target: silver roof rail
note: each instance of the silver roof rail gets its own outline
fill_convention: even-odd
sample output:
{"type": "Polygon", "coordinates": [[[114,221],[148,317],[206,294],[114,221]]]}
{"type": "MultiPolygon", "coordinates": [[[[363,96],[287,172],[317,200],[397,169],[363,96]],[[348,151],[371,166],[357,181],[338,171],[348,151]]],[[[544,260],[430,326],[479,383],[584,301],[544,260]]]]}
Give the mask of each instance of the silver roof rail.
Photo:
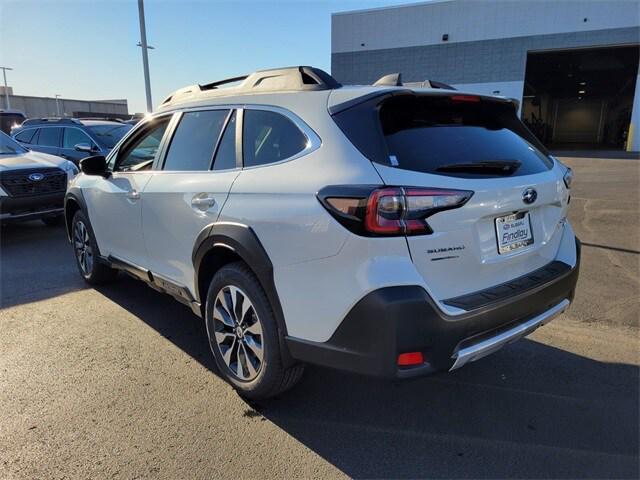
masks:
{"type": "Polygon", "coordinates": [[[74,118],[52,117],[45,117],[41,118],[31,118],[26,120],[21,124],[24,126],[38,124],[54,123],[59,124],[81,124],[81,122],[74,118]]]}
{"type": "Polygon", "coordinates": [[[342,86],[327,73],[320,69],[308,66],[296,66],[273,69],[263,70],[248,74],[215,81],[201,85],[194,85],[180,89],[170,95],[160,104],[164,107],[204,95],[219,96],[237,95],[247,93],[256,93],[286,91],[316,91],[334,89],[342,86]],[[225,86],[238,82],[242,82],[235,86],[225,86]]]}

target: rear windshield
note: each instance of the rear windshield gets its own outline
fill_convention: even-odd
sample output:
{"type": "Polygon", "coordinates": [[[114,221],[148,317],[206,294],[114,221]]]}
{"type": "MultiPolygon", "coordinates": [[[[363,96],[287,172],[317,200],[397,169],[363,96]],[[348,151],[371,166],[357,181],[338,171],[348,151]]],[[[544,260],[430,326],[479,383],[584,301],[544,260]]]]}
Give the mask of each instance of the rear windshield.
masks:
{"type": "Polygon", "coordinates": [[[133,126],[129,124],[103,124],[101,125],[95,125],[87,127],[102,148],[112,149],[118,142],[133,126]]]}
{"type": "MultiPolygon", "coordinates": [[[[402,169],[442,175],[466,177],[489,177],[526,175],[543,172],[551,168],[553,164],[542,147],[517,117],[513,105],[466,95],[442,96],[428,96],[400,95],[388,99],[378,106],[377,128],[383,140],[379,144],[380,152],[372,152],[370,147],[368,156],[373,160],[402,169]],[[371,158],[371,152],[376,158],[371,158]]],[[[357,146],[358,141],[345,132],[357,146]]]]}

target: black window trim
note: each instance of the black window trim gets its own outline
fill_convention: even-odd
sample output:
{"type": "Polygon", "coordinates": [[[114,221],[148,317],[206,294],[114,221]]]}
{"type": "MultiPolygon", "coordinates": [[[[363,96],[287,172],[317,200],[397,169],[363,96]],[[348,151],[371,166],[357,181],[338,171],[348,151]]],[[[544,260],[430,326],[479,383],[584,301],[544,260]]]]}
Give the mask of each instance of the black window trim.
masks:
{"type": "MultiPolygon", "coordinates": [[[[150,121],[166,116],[172,116],[152,168],[155,174],[190,173],[195,173],[195,171],[166,171],[162,170],[170,141],[173,136],[183,114],[195,111],[218,110],[229,110],[228,123],[234,110],[236,111],[236,169],[199,171],[203,173],[224,173],[239,170],[249,170],[276,165],[291,161],[310,154],[322,146],[322,140],[314,130],[296,114],[285,108],[266,104],[244,104],[231,103],[227,104],[203,105],[167,110],[152,116],[147,120],[143,120],[130,131],[112,151],[107,160],[108,164],[113,156],[117,155],[122,145],[135,135],[137,131],[143,127],[142,123],[146,124],[150,121]],[[270,111],[281,114],[289,119],[303,134],[307,139],[307,147],[291,157],[267,164],[244,167],[243,162],[242,142],[243,138],[243,117],[246,109],[270,111]]],[[[218,142],[222,139],[227,124],[221,133],[218,142]]],[[[219,144],[217,144],[213,159],[215,158],[219,144]]],[[[139,172],[125,172],[129,173],[141,173],[139,172]]]]}

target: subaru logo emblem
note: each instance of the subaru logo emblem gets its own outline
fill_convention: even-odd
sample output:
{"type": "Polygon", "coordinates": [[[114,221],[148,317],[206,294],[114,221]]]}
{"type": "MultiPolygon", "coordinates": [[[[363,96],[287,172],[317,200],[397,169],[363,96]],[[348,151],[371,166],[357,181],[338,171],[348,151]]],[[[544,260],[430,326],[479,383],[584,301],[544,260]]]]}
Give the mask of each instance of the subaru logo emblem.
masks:
{"type": "Polygon", "coordinates": [[[532,204],[536,201],[537,197],[537,192],[535,189],[531,188],[527,188],[523,193],[522,195],[522,199],[525,204],[532,204]]]}
{"type": "Polygon", "coordinates": [[[29,180],[35,182],[40,181],[44,178],[44,174],[40,173],[33,173],[28,176],[28,178],[29,180]]]}

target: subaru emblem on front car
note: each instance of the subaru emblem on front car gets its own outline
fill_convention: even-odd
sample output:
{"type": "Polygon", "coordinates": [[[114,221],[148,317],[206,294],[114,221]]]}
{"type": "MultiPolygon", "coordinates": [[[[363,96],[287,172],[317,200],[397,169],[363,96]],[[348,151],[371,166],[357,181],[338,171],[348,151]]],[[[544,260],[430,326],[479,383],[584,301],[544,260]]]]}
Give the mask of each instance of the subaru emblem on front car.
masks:
{"type": "Polygon", "coordinates": [[[33,173],[28,176],[28,179],[35,182],[40,181],[44,178],[44,174],[40,173],[33,173]]]}
{"type": "Polygon", "coordinates": [[[522,199],[525,204],[531,204],[535,202],[537,198],[537,191],[532,188],[528,188],[523,192],[522,199]]]}

